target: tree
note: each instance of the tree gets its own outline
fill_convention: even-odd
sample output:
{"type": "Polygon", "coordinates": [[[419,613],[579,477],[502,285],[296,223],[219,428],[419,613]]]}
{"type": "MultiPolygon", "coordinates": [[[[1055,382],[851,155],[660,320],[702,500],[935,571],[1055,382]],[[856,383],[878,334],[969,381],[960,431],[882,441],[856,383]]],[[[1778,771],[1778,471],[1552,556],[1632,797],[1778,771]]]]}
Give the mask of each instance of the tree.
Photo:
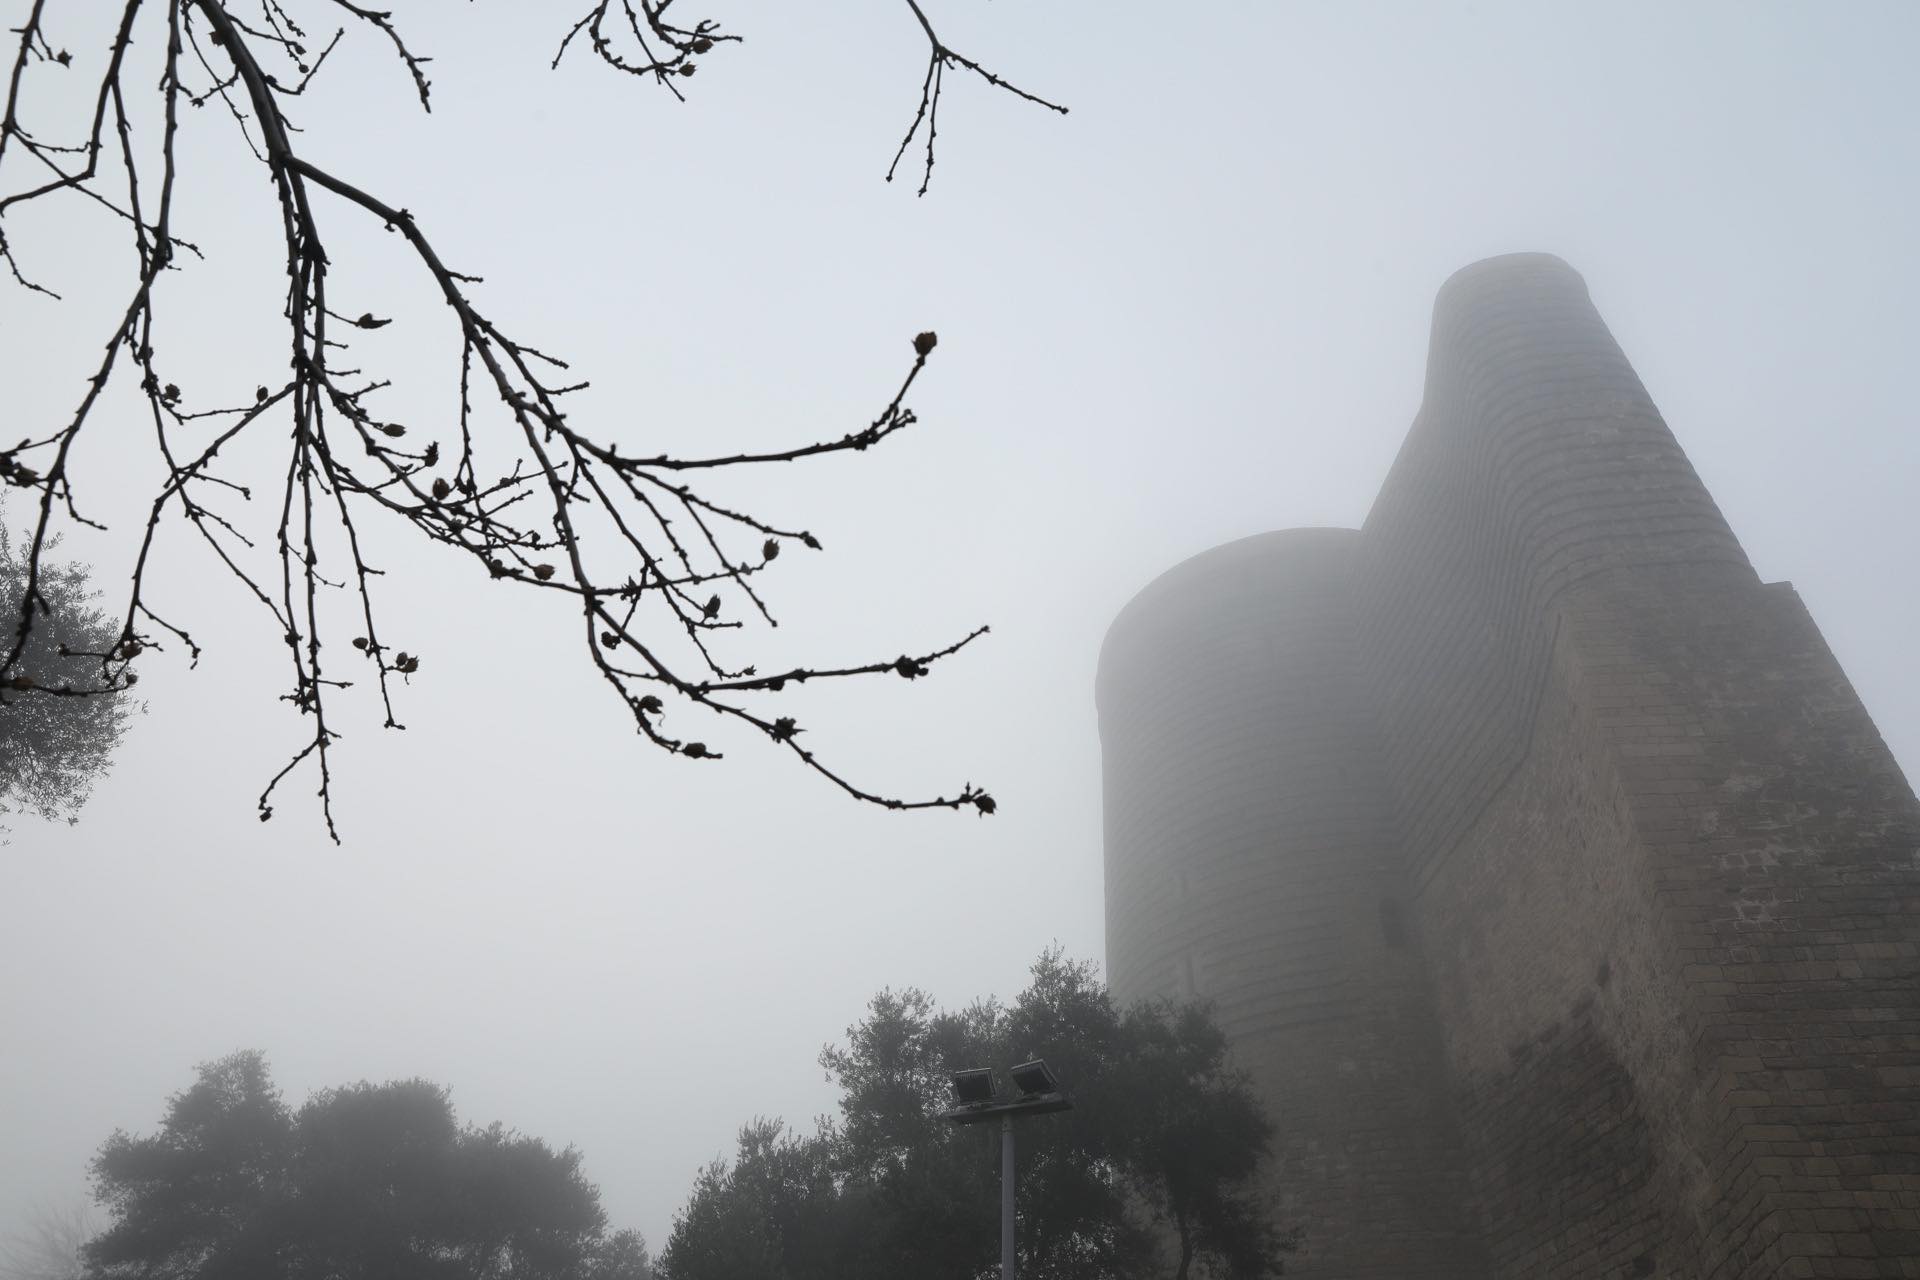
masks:
{"type": "Polygon", "coordinates": [[[921,991],[881,992],[841,1047],[828,1047],[820,1059],[841,1090],[840,1117],[809,1136],[790,1135],[778,1122],[757,1121],[742,1130],[733,1163],[716,1161],[699,1176],[660,1259],[668,1280],[804,1280],[832,1276],[970,1280],[991,1270],[998,1243],[997,1137],[988,1126],[956,1128],[939,1117],[950,1105],[946,1078],[954,1070],[1044,1056],[1071,1088],[1075,1110],[1020,1122],[1020,1274],[1041,1278],[1207,1276],[1246,1280],[1277,1274],[1293,1240],[1275,1229],[1256,1183],[1273,1131],[1245,1077],[1231,1067],[1225,1038],[1204,1006],[1161,1003],[1118,1009],[1089,966],[1049,951],[1035,964],[1029,988],[1008,1008],[988,1000],[944,1013],[921,991]]]}
{"type": "Polygon", "coordinates": [[[580,1170],[581,1154],[501,1129],[459,1126],[445,1089],[422,1080],[354,1084],[317,1093],[295,1112],[284,1103],[259,1052],[242,1052],[200,1067],[196,1084],[172,1098],[159,1132],[144,1138],[117,1132],[104,1144],[92,1167],[97,1198],[113,1217],[110,1227],[87,1246],[88,1276],[214,1280],[271,1275],[289,1280],[369,1280],[400,1275],[453,1280],[649,1280],[648,1253],[636,1232],[608,1232],[597,1191],[580,1170]]]}
{"type": "Polygon", "coordinates": [[[1130,1117],[1124,1164],[1138,1172],[1131,1187],[1161,1225],[1170,1230],[1176,1246],[1175,1280],[1187,1280],[1197,1262],[1211,1275],[1250,1277],[1277,1270],[1278,1256],[1292,1248],[1296,1237],[1280,1234],[1250,1190],[1269,1147],[1272,1127],[1256,1097],[1230,1065],[1227,1038],[1202,1005],[1141,1006],[1126,1013],[1121,1036],[1128,1049],[1126,1068],[1112,1075],[1112,1103],[1130,1117]]]}
{"type": "Polygon", "coordinates": [[[830,1137],[792,1135],[780,1121],[757,1119],[741,1129],[734,1163],[716,1160],[701,1171],[661,1263],[667,1275],[726,1276],[736,1280],[828,1280],[833,1276],[863,1274],[850,1260],[870,1247],[870,1218],[856,1193],[843,1185],[835,1167],[830,1137]]]}
{"type": "Polygon", "coordinates": [[[82,1201],[63,1208],[43,1207],[30,1215],[24,1228],[0,1243],[0,1280],[81,1280],[85,1269],[85,1244],[96,1228],[88,1206],[82,1201]]]}
{"type": "MultiPolygon", "coordinates": [[[[0,817],[22,811],[48,819],[72,820],[89,795],[94,780],[106,770],[132,709],[123,692],[80,697],[75,691],[88,688],[99,657],[116,644],[117,628],[97,607],[84,568],[45,557],[40,569],[35,624],[8,677],[0,683],[0,817]]],[[[30,568],[4,524],[0,524],[0,616],[17,616],[24,600],[30,568]]],[[[134,677],[129,670],[122,687],[134,677]]]]}
{"type": "MultiPolygon", "coordinates": [[[[864,451],[915,423],[906,399],[937,343],[932,331],[916,335],[908,373],[872,421],[837,437],[770,451],[683,458],[647,451],[573,421],[566,397],[587,385],[559,358],[529,344],[483,310],[476,277],[446,261],[401,194],[383,197],[312,161],[302,143],[316,122],[295,119],[302,95],[349,34],[381,43],[406,71],[421,107],[430,102],[427,62],[386,12],[343,1],[122,0],[99,50],[92,110],[85,126],[55,137],[33,112],[35,85],[87,62],[64,47],[47,0],[31,0],[21,24],[0,131],[0,254],[17,289],[57,299],[36,261],[3,233],[8,210],[61,198],[111,214],[133,250],[126,306],[105,328],[101,359],[69,418],[0,451],[0,479],[38,497],[16,630],[0,647],[0,682],[19,668],[46,599],[42,559],[57,518],[85,523],[71,459],[117,371],[135,378],[165,474],[144,519],[123,618],[93,671],[95,691],[124,690],[131,656],[146,649],[178,648],[197,658],[200,645],[148,586],[162,522],[181,521],[255,601],[290,673],[284,698],[307,723],[304,743],[259,795],[259,817],[271,818],[276,787],[297,767],[311,768],[327,830],[334,835],[330,757],[340,733],[333,698],[364,672],[386,727],[398,728],[395,695],[424,659],[379,626],[379,552],[369,518],[451,553],[486,577],[578,618],[584,655],[652,745],[690,760],[722,757],[669,713],[670,700],[775,745],[855,798],[895,808],[995,809],[979,787],[909,802],[860,786],[817,758],[776,696],[805,681],[893,675],[914,680],[986,631],[917,654],[819,667],[774,666],[720,649],[727,632],[774,619],[760,583],[782,551],[822,545],[807,529],[747,512],[704,487],[706,479],[772,464],[864,451]],[[185,390],[170,378],[160,305],[173,279],[218,250],[183,239],[173,222],[176,189],[194,177],[179,165],[178,138],[209,115],[229,123],[273,183],[287,282],[283,314],[292,375],[258,371],[226,387],[185,390]],[[382,408],[379,331],[395,319],[356,308],[328,239],[341,217],[365,219],[396,234],[442,301],[459,345],[448,424],[405,422],[382,408]],[[262,479],[232,469],[237,441],[280,438],[277,466],[262,479]],[[273,495],[260,518],[246,515],[256,486],[273,495]],[[337,661],[326,642],[345,633],[352,651],[337,661]]],[[[674,0],[597,0],[560,40],[554,67],[573,49],[679,96],[700,63],[739,38],[709,21],[668,17],[674,0]]],[[[933,175],[937,115],[947,71],[962,72],[1044,108],[1064,112],[944,44],[919,0],[904,0],[930,51],[919,100],[887,178],[923,138],[921,195],[933,175]]],[[[58,9],[69,26],[88,5],[58,9]]]]}

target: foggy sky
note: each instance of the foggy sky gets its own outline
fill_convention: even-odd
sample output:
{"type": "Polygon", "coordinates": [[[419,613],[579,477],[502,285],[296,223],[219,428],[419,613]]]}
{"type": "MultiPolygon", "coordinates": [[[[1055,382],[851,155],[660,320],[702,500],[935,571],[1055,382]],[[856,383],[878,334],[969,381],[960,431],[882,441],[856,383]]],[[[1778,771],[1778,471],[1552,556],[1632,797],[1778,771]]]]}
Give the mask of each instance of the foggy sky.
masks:
{"type": "MultiPolygon", "coordinates": [[[[782,560],[766,589],[784,624],[764,651],[870,659],[933,648],[986,621],[993,636],[924,680],[807,691],[802,723],[866,784],[910,794],[984,783],[1002,802],[995,818],[864,811],[762,744],[735,737],[719,766],[651,751],[583,659],[572,613],[487,584],[468,562],[383,536],[388,630],[423,657],[391,734],[366,702],[344,699],[337,850],[299,787],[261,825],[252,800],[306,729],[282,702],[277,639],[177,527],[157,594],[211,641],[204,661],[142,660],[143,716],[76,827],[16,823],[0,864],[0,1229],[80,1191],[88,1156],[115,1126],[149,1130],[197,1063],[246,1046],[266,1050],[290,1101],[345,1080],[423,1076],[450,1085],[461,1116],[580,1146],[613,1220],[660,1244],[695,1172],[755,1114],[806,1124],[835,1101],[814,1059],[882,985],[921,985],[949,1003],[1015,991],[1044,945],[1099,959],[1103,944],[1094,664],[1105,625],[1138,587],[1188,554],[1271,527],[1360,523],[1418,407],[1433,292],[1454,269],[1497,252],[1547,250],[1574,266],[1764,578],[1794,582],[1904,767],[1920,767],[1920,684],[1912,680],[1920,448],[1909,385],[1920,333],[1915,51],[1920,15],[1911,5],[1147,4],[933,0],[927,9],[953,47],[1073,110],[1064,120],[949,75],[932,192],[880,180],[917,99],[926,46],[905,6],[708,3],[748,43],[706,57],[684,104],[590,62],[545,69],[571,13],[499,2],[399,14],[435,74],[435,113],[412,110],[404,74],[361,32],[297,114],[316,161],[415,214],[495,319],[594,380],[572,420],[639,449],[780,446],[850,431],[886,403],[925,327],[942,341],[911,402],[923,424],[872,451],[715,486],[821,536],[826,554],[782,560]]],[[[188,398],[231,403],[284,368],[278,226],[270,185],[212,109],[188,119],[180,229],[211,252],[160,295],[188,398]]],[[[0,284],[0,437],[44,434],[70,407],[122,294],[126,250],[99,222],[10,216],[15,250],[70,301],[56,305],[0,284]]],[[[411,376],[386,407],[413,421],[445,420],[456,351],[443,310],[391,237],[338,205],[323,208],[346,308],[400,317],[368,350],[411,376]]],[[[153,474],[147,426],[124,394],[110,400],[74,467],[82,503],[115,529],[66,542],[117,589],[153,474]]]]}

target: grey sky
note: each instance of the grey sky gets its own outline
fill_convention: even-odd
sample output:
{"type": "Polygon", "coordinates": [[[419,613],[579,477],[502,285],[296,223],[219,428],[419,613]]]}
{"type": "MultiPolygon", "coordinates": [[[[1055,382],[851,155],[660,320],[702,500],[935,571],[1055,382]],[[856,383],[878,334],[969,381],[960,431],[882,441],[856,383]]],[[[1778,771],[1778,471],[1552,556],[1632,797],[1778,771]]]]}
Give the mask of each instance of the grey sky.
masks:
{"type": "MultiPolygon", "coordinates": [[[[1452,270],[1494,252],[1550,250],[1573,263],[1765,579],[1794,581],[1902,763],[1920,766],[1920,684],[1910,679],[1920,458],[1909,382],[1920,330],[1913,5],[1215,4],[930,0],[949,43],[1073,111],[1064,120],[949,76],[932,193],[879,180],[915,104],[926,48],[903,4],[706,4],[749,42],[707,58],[683,105],[587,62],[545,70],[573,7],[490,2],[398,13],[434,65],[435,114],[409,110],[405,77],[362,35],[302,115],[315,159],[416,214],[456,268],[484,274],[487,313],[594,379],[573,417],[634,445],[715,449],[812,440],[870,419],[907,367],[911,334],[933,326],[942,343],[912,402],[924,424],[880,449],[726,487],[820,534],[828,554],[780,563],[769,653],[890,657],[993,623],[992,638],[925,681],[808,692],[801,719],[867,783],[907,793],[986,783],[1003,803],[995,819],[867,812],[745,739],[716,767],[648,750],[579,654],[572,616],[493,588],[447,555],[386,554],[393,630],[424,657],[394,735],[355,702],[340,766],[342,850],[294,792],[263,827],[251,801],[303,731],[278,694],[275,639],[182,534],[161,592],[211,644],[199,671],[165,658],[142,667],[150,707],[77,827],[16,826],[0,872],[0,1231],[32,1202],[69,1196],[109,1130],[149,1127],[197,1062],[243,1046],[266,1049],[290,1098],[348,1079],[422,1075],[451,1085],[461,1114],[581,1146],[614,1220],[660,1242],[695,1170],[756,1113],[805,1123],[834,1100],[813,1059],[881,985],[917,984],[950,1001],[1014,992],[1043,945],[1101,956],[1100,822],[1091,676],[1104,626],[1135,589],[1185,555],[1269,527],[1359,523],[1418,406],[1432,294],[1452,270]]],[[[180,385],[210,403],[240,398],[284,365],[271,189],[212,109],[190,118],[182,229],[214,252],[164,294],[180,385]]],[[[0,289],[0,437],[40,433],[69,406],[119,290],[114,232],[73,216],[9,222],[15,247],[70,303],[0,289]]],[[[379,228],[325,209],[351,308],[401,317],[369,352],[410,375],[388,406],[413,420],[444,419],[453,354],[443,312],[379,228]]],[[[146,428],[120,397],[76,468],[97,515],[151,483],[146,428]]],[[[117,584],[137,522],[121,511],[112,536],[68,539],[117,584]]]]}

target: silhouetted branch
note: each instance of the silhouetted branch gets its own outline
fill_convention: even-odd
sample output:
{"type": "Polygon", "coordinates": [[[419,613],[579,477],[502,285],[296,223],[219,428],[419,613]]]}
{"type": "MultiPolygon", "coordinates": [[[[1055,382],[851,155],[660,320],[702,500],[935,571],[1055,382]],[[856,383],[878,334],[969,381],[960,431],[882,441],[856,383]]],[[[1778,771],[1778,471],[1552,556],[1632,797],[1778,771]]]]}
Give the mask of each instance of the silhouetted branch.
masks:
{"type": "MultiPolygon", "coordinates": [[[[259,817],[269,819],[279,784],[309,765],[328,832],[338,839],[332,809],[333,696],[356,682],[326,645],[342,624],[334,600],[351,601],[353,663],[368,663],[387,727],[398,728],[396,689],[420,670],[422,659],[381,634],[377,557],[362,525],[377,510],[484,571],[580,612],[587,658],[629,710],[637,732],[662,749],[695,760],[722,755],[675,723],[662,694],[764,737],[855,798],[892,808],[995,809],[991,795],[968,784],[955,795],[904,801],[856,785],[795,741],[800,726],[765,703],[792,684],[891,672],[915,679],[986,631],[919,656],[758,675],[753,664],[729,666],[714,643],[753,616],[777,626],[768,601],[753,584],[791,542],[819,551],[815,535],[726,504],[675,475],[865,451],[916,422],[905,400],[937,343],[931,331],[913,338],[913,361],[894,395],[868,425],[836,437],[771,451],[688,458],[627,453],[573,424],[562,399],[585,386],[560,359],[512,337],[476,304],[476,276],[449,267],[413,213],[301,155],[287,112],[352,27],[373,28],[407,69],[423,108],[429,105],[428,58],[412,51],[388,14],[342,0],[308,0],[308,8],[341,10],[350,20],[323,40],[311,40],[288,0],[260,0],[257,16],[225,0],[123,0],[84,141],[60,145],[39,139],[20,114],[34,69],[72,64],[46,37],[44,0],[36,0],[19,29],[0,141],[0,166],[27,156],[53,176],[0,187],[0,211],[70,192],[109,207],[126,225],[138,264],[127,303],[106,335],[99,364],[65,425],[0,451],[0,480],[38,495],[17,624],[0,660],[0,683],[14,672],[47,603],[37,574],[57,517],[101,527],[80,511],[68,463],[116,370],[132,366],[167,476],[146,511],[117,640],[97,655],[93,688],[19,691],[65,695],[119,692],[134,683],[133,658],[177,644],[197,663],[203,646],[152,602],[148,579],[162,526],[182,519],[259,606],[286,652],[286,701],[308,720],[309,733],[259,796],[259,817]],[[154,286],[190,245],[172,232],[179,108],[219,99],[275,186],[288,277],[283,314],[292,376],[261,383],[248,404],[194,408],[160,363],[154,286]],[[458,435],[420,434],[376,409],[385,380],[344,364],[360,335],[390,323],[331,298],[330,217],[364,216],[402,237],[414,262],[438,290],[460,338],[458,435]],[[136,154],[129,106],[128,55],[141,13],[159,13],[166,24],[157,91],[163,121],[155,158],[136,154]],[[285,433],[269,539],[253,528],[254,487],[219,468],[223,448],[264,431],[285,433]],[[205,444],[204,422],[224,424],[205,444]]],[[[581,37],[607,65],[674,87],[717,44],[738,39],[704,20],[680,27],[666,18],[673,0],[601,0],[567,32],[554,63],[581,37]]],[[[940,67],[955,64],[1053,110],[940,44],[915,0],[907,1],[931,40],[932,88],[921,104],[931,138],[940,67]]],[[[54,291],[23,273],[13,244],[0,237],[0,255],[21,287],[52,297],[54,291]]]]}
{"type": "Polygon", "coordinates": [[[565,35],[551,65],[556,70],[573,40],[584,33],[596,57],[613,69],[641,77],[652,77],[679,99],[685,98],[673,79],[695,75],[695,55],[706,55],[719,43],[740,42],[739,36],[722,33],[713,21],[699,20],[689,29],[668,22],[664,15],[674,0],[636,0],[618,0],[618,14],[638,55],[638,61],[620,52],[606,30],[607,19],[614,9],[614,0],[599,0],[565,35]],[[656,43],[666,52],[655,53],[656,43]]]}
{"type": "Polygon", "coordinates": [[[1062,115],[1068,114],[1068,108],[1028,92],[1004,80],[974,61],[944,45],[917,0],[905,0],[929,42],[929,60],[920,98],[913,119],[885,176],[891,183],[901,160],[924,124],[926,132],[923,178],[916,194],[923,197],[929,188],[935,157],[937,118],[945,68],[955,66],[972,71],[992,86],[1003,89],[1027,101],[1062,115]]]}
{"type": "MultiPolygon", "coordinates": [[[[551,65],[556,69],[574,40],[582,35],[600,61],[618,71],[655,80],[679,98],[684,97],[674,79],[696,74],[695,55],[706,55],[722,42],[739,42],[740,36],[721,33],[716,24],[704,19],[685,29],[668,23],[663,16],[674,0],[616,0],[599,0],[565,35],[551,65]],[[626,31],[608,34],[609,20],[617,16],[626,31]],[[622,53],[616,40],[630,41],[635,54],[622,53]]],[[[924,127],[926,137],[923,176],[917,195],[926,195],[935,161],[937,118],[945,70],[951,66],[972,72],[990,84],[1045,109],[1065,115],[1069,109],[1016,86],[943,43],[918,0],[904,1],[928,40],[929,54],[921,95],[908,130],[887,170],[886,179],[891,183],[903,157],[924,127]]]]}

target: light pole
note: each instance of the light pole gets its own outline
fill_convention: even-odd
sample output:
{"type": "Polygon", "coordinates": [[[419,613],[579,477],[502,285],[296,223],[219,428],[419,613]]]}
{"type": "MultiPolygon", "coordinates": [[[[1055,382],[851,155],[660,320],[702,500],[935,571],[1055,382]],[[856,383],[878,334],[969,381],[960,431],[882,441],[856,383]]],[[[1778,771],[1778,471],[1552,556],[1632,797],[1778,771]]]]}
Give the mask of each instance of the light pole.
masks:
{"type": "Polygon", "coordinates": [[[989,1067],[956,1072],[949,1078],[957,1106],[943,1114],[943,1118],[959,1126],[999,1119],[1001,1137],[1001,1280],[1015,1280],[1015,1189],[1016,1167],[1013,1121],[1016,1117],[1071,1109],[1073,1104],[1061,1090],[1058,1080],[1043,1060],[1036,1059],[1012,1068],[1010,1074],[1020,1096],[1003,1100],[996,1095],[993,1072],[989,1067]]]}

